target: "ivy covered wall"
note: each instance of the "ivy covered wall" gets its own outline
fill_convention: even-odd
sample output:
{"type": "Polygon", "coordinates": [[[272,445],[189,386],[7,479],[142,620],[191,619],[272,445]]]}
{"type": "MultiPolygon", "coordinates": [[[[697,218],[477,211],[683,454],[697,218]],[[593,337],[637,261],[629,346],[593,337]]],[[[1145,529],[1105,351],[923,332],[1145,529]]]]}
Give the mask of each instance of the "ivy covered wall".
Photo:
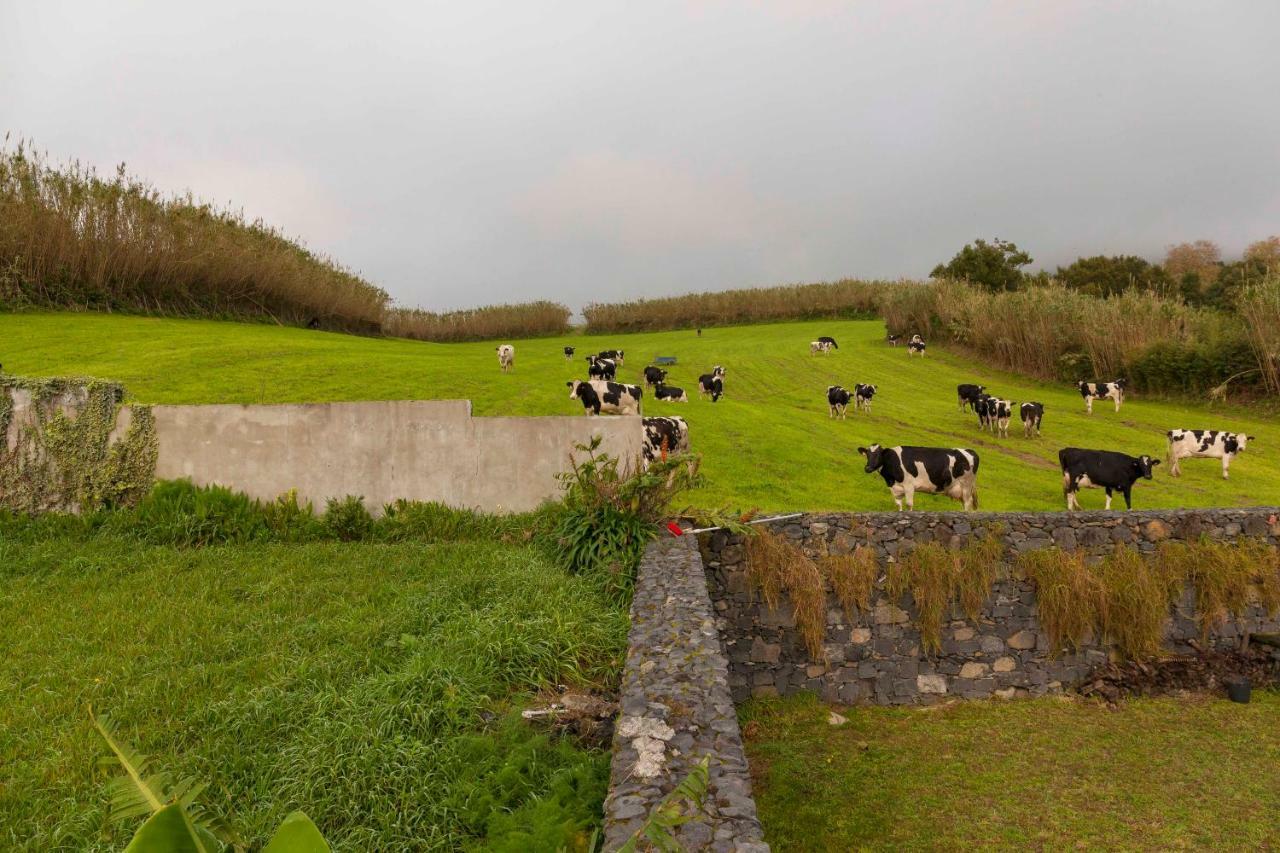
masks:
{"type": "Polygon", "coordinates": [[[88,378],[29,378],[0,374],[0,508],[25,513],[56,511],[86,512],[101,508],[131,505],[148,492],[153,484],[157,454],[155,422],[149,407],[133,405],[122,413],[124,390],[119,384],[88,378]]]}

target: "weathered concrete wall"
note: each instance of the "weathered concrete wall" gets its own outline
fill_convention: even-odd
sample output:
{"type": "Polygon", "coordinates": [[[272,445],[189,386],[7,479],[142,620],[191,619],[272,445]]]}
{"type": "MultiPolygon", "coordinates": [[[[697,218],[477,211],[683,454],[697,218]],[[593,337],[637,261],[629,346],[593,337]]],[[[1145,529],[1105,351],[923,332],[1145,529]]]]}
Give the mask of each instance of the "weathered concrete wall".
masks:
{"type": "Polygon", "coordinates": [[[392,401],[282,405],[154,406],[159,451],[156,476],[161,479],[188,478],[200,485],[219,484],[268,501],[292,489],[321,508],[327,498],[360,494],[372,512],[399,498],[498,512],[525,511],[560,493],[555,475],[567,469],[574,446],[601,435],[603,452],[632,460],[641,453],[642,429],[639,417],[512,417],[472,418],[469,400],[448,401],[392,401]]]}
{"type": "MultiPolygon", "coordinates": [[[[943,628],[941,653],[929,657],[922,652],[917,612],[908,594],[902,601],[891,600],[877,584],[870,611],[847,615],[828,587],[824,661],[812,661],[798,636],[788,601],[772,612],[747,581],[742,538],[719,532],[703,538],[708,583],[730,667],[730,685],[735,702],[750,696],[816,692],[829,701],[927,705],[950,696],[971,698],[1037,695],[1056,691],[1084,677],[1092,667],[1107,660],[1108,649],[1095,641],[1076,653],[1053,655],[1038,622],[1035,582],[1013,575],[998,581],[978,620],[971,622],[957,606],[943,628]]],[[[1280,544],[1280,507],[1121,512],[985,513],[931,512],[808,515],[771,526],[810,556],[848,553],[861,544],[874,547],[881,567],[917,543],[932,542],[958,546],[1000,524],[1007,555],[1050,546],[1080,550],[1097,559],[1124,544],[1149,554],[1161,540],[1233,539],[1245,535],[1280,544]]],[[[1170,651],[1190,651],[1185,641],[1199,637],[1192,591],[1188,589],[1170,616],[1166,636],[1170,651]]],[[[1212,644],[1235,645],[1241,630],[1280,631],[1280,621],[1252,606],[1239,623],[1230,619],[1212,634],[1212,644]]]]}
{"type": "Polygon", "coordinates": [[[767,853],[752,797],[747,763],[728,682],[728,671],[715,625],[702,562],[691,535],[679,539],[665,538],[650,545],[639,567],[631,611],[632,624],[620,698],[620,713],[615,733],[610,790],[605,805],[605,850],[616,850],[640,827],[651,812],[705,756],[709,756],[709,785],[703,812],[677,831],[684,849],[767,853]]]}

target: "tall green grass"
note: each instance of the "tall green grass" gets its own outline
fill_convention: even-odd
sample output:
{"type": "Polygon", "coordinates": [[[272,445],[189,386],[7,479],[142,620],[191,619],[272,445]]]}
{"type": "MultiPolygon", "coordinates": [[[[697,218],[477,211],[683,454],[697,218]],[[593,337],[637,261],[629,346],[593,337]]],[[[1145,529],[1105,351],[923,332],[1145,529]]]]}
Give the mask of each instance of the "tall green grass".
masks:
{"type": "Polygon", "coordinates": [[[188,549],[144,545],[126,536],[15,542],[0,538],[0,624],[5,625],[0,688],[0,849],[95,852],[122,849],[129,831],[106,821],[108,800],[93,761],[104,750],[89,726],[86,707],[111,714],[123,736],[173,772],[211,781],[205,802],[235,819],[236,828],[255,846],[294,808],[306,811],[338,850],[583,849],[592,826],[598,822],[608,774],[608,754],[557,738],[519,719],[518,712],[540,690],[561,684],[600,689],[615,686],[625,646],[626,616],[587,580],[566,575],[527,546],[503,544],[254,544],[188,549]]]}

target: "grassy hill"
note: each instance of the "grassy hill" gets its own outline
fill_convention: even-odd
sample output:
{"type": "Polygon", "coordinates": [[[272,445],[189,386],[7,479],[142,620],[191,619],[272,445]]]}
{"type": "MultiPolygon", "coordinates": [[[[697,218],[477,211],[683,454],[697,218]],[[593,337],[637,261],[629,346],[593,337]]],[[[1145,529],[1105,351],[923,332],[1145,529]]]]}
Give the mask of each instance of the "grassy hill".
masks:
{"type": "MultiPolygon", "coordinates": [[[[774,510],[869,510],[894,508],[883,481],[863,473],[856,447],[872,443],[971,447],[980,454],[979,495],[984,510],[1057,509],[1063,507],[1056,454],[1065,445],[1164,455],[1166,429],[1207,428],[1246,431],[1258,440],[1234,463],[1231,481],[1222,481],[1217,460],[1189,460],[1179,481],[1169,477],[1164,465],[1135,489],[1135,508],[1280,504],[1280,428],[1273,417],[1247,409],[1130,397],[1118,415],[1106,401],[1087,417],[1075,389],[998,371],[933,346],[924,360],[883,344],[883,326],[877,321],[816,321],[705,330],[701,339],[689,331],[516,340],[516,370],[507,376],[499,373],[493,343],[443,344],[358,337],[274,326],[81,314],[0,315],[0,361],[8,372],[34,375],[87,374],[123,381],[139,400],[152,403],[283,402],[394,399],[471,398],[477,415],[580,415],[580,405],[568,399],[565,381],[586,376],[582,357],[567,363],[560,350],[568,343],[583,353],[619,347],[629,354],[620,377],[638,383],[643,366],[657,354],[680,358],[668,381],[692,392],[688,405],[665,405],[646,399],[645,412],[680,414],[689,421],[694,449],[703,454],[707,485],[693,496],[694,503],[774,510]],[[958,382],[982,382],[993,392],[1017,401],[1038,400],[1047,406],[1042,439],[998,438],[979,432],[975,416],[957,411],[954,388],[958,382]],[[845,423],[829,420],[824,397],[827,385],[872,382],[880,387],[872,415],[850,415],[845,423]],[[727,367],[726,394],[717,405],[695,399],[696,376],[716,363],[727,367]],[[826,357],[810,356],[807,343],[821,333],[835,336],[842,348],[826,357]]],[[[917,509],[959,508],[947,499],[921,495],[917,509]]],[[[1084,494],[1085,507],[1102,507],[1101,491],[1084,494]]]]}

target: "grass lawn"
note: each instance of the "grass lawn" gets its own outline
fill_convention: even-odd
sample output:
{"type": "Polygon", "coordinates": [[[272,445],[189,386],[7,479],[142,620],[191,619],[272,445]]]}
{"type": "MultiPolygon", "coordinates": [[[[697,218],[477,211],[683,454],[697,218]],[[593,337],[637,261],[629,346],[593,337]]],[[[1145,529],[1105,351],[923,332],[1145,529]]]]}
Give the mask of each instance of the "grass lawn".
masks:
{"type": "Polygon", "coordinates": [[[616,680],[625,648],[626,617],[587,585],[546,563],[531,548],[506,545],[271,545],[180,550],[106,538],[0,546],[0,849],[40,851],[121,850],[132,831],[106,821],[107,794],[94,760],[107,752],[88,724],[87,707],[113,717],[121,734],[178,776],[191,774],[212,784],[205,796],[256,848],[291,809],[305,809],[339,851],[446,849],[582,849],[607,787],[608,755],[545,736],[518,719],[518,708],[539,688],[557,684],[604,684],[616,680]]]}
{"type": "MultiPolygon", "coordinates": [[[[703,454],[707,486],[691,496],[695,505],[776,510],[892,510],[893,503],[880,478],[864,474],[856,447],[872,443],[970,447],[980,452],[980,507],[989,511],[1063,508],[1057,450],[1068,445],[1164,456],[1166,429],[1207,428],[1246,431],[1257,439],[1233,464],[1231,481],[1222,481],[1217,460],[1188,460],[1181,480],[1172,480],[1163,466],[1134,489],[1136,508],[1280,504],[1280,426],[1272,413],[1250,408],[1218,408],[1132,396],[1118,415],[1107,400],[1088,417],[1074,388],[992,370],[931,345],[927,358],[908,358],[905,347],[887,348],[878,321],[821,321],[705,330],[700,339],[690,331],[516,341],[516,369],[507,376],[499,372],[493,343],[441,344],[359,337],[270,326],[88,314],[0,314],[0,361],[8,372],[33,375],[86,374],[123,381],[138,400],[155,403],[243,403],[391,399],[470,398],[478,415],[581,414],[581,405],[568,399],[565,381],[586,376],[584,361],[565,362],[561,350],[568,343],[583,353],[622,347],[629,355],[619,378],[638,383],[645,363],[657,354],[680,358],[668,380],[692,393],[688,405],[647,403],[646,413],[679,413],[689,421],[694,449],[703,454]],[[1047,405],[1042,439],[998,438],[979,432],[975,416],[957,411],[955,384],[975,381],[1014,401],[1037,400],[1047,405]],[[828,384],[877,383],[873,414],[829,421],[825,398],[828,384]],[[716,363],[727,367],[726,394],[717,405],[696,399],[696,377],[716,363]],[[807,343],[819,334],[835,335],[842,348],[826,357],[810,356],[807,343]]],[[[917,509],[959,508],[944,497],[920,496],[917,509]]],[[[1101,491],[1086,491],[1085,507],[1102,507],[1101,491]]]]}
{"type": "Polygon", "coordinates": [[[966,702],[930,710],[879,708],[839,709],[849,721],[835,728],[827,723],[828,708],[809,694],[782,700],[754,700],[742,709],[756,798],[766,837],[775,850],[1064,849],[1272,849],[1280,837],[1280,694],[1263,692],[1245,706],[1214,698],[1133,700],[1114,712],[1094,703],[1056,698],[1002,703],[966,702]]]}

